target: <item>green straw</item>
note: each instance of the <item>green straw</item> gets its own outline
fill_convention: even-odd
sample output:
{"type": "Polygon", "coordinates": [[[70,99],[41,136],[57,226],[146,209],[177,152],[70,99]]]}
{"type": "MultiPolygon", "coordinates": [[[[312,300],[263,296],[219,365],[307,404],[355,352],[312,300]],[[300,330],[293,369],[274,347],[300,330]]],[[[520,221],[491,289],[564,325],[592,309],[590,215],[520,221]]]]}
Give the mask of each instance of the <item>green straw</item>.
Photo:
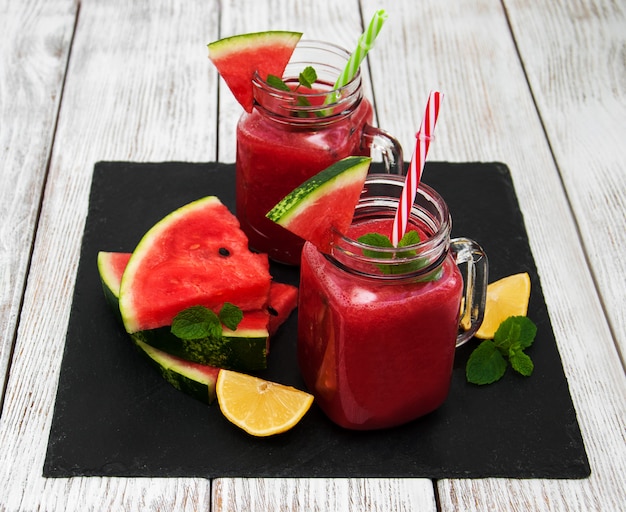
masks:
{"type": "MultiPolygon", "coordinates": [[[[334,85],[335,90],[349,83],[356,74],[360,66],[370,49],[372,49],[376,38],[388,16],[384,10],[378,10],[374,15],[366,31],[359,37],[356,50],[350,56],[343,71],[342,71],[334,85]]],[[[335,92],[329,98],[328,96],[326,103],[330,103],[338,98],[335,92]]]]}

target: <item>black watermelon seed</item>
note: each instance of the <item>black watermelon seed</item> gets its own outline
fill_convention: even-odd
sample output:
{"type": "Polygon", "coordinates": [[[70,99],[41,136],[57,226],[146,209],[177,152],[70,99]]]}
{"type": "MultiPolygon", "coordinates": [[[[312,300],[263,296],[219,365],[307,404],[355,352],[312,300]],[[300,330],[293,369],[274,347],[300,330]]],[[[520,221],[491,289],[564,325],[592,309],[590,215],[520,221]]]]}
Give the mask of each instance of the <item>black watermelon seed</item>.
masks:
{"type": "Polygon", "coordinates": [[[220,255],[225,257],[230,256],[230,251],[227,249],[223,247],[220,247],[219,249],[219,253],[220,255]]]}
{"type": "Polygon", "coordinates": [[[271,306],[267,306],[269,307],[267,308],[270,315],[274,316],[278,316],[278,312],[271,306]]]}

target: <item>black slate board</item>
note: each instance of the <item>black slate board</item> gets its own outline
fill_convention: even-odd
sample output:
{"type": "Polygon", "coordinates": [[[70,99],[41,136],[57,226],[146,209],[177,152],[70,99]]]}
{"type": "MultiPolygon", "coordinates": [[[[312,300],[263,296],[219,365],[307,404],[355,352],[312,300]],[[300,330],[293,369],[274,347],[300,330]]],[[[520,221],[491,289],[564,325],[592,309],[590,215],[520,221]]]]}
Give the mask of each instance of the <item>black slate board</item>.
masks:
{"type": "MultiPolygon", "coordinates": [[[[515,193],[507,166],[499,163],[427,163],[423,179],[440,192],[450,206],[454,224],[453,235],[470,237],[482,244],[490,260],[490,281],[514,273],[528,271],[533,282],[528,316],[539,326],[536,341],[528,351],[536,365],[532,378],[522,378],[509,369],[500,382],[480,388],[465,382],[464,367],[475,340],[457,350],[450,397],[438,411],[404,426],[383,431],[357,432],[342,430],[326,419],[315,404],[299,425],[287,433],[270,438],[253,438],[225,421],[217,405],[207,406],[174,389],[137,353],[104,301],[95,264],[98,250],[131,252],[141,237],[155,222],[181,205],[205,195],[218,195],[227,206],[234,208],[234,165],[211,163],[156,163],[100,162],[95,165],[90,201],[49,442],[43,472],[46,477],[96,476],[207,477],[275,477],[584,478],[591,473],[515,193]]],[[[260,376],[302,388],[295,357],[297,315],[295,311],[272,342],[269,368],[260,376]]],[[[275,280],[297,284],[298,269],[272,265],[275,280]]]]}

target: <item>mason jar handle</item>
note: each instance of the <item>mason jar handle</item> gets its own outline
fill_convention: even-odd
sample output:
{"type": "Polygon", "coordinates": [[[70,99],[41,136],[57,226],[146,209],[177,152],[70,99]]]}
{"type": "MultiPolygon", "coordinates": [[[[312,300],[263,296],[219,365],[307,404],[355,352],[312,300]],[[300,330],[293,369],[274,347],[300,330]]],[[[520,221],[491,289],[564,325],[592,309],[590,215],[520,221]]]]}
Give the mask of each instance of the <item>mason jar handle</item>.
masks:
{"type": "Polygon", "coordinates": [[[403,156],[402,148],[399,142],[392,136],[384,130],[366,124],[363,130],[361,142],[362,149],[369,148],[373,157],[376,153],[380,153],[385,166],[385,172],[400,175],[404,174],[403,156]]]}
{"type": "Polygon", "coordinates": [[[461,238],[451,239],[450,246],[456,260],[457,265],[462,270],[465,266],[464,285],[464,297],[459,317],[461,330],[457,336],[456,347],[463,345],[474,335],[481,325],[484,316],[488,278],[488,261],[487,256],[481,246],[471,239],[461,238]],[[465,327],[469,321],[469,327],[465,327]]]}

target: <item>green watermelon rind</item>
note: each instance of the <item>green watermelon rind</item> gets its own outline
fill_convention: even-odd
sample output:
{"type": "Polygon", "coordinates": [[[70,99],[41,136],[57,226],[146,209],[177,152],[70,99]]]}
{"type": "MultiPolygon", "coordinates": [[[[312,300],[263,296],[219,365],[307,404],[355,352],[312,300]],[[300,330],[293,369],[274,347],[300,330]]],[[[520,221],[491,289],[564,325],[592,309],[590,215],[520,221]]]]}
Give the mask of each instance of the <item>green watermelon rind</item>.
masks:
{"type": "Polygon", "coordinates": [[[266,369],[267,365],[267,341],[269,335],[267,329],[239,329],[235,331],[229,331],[225,329],[221,339],[212,339],[206,338],[195,340],[187,340],[179,338],[172,334],[170,325],[157,328],[133,333],[132,337],[157,349],[177,357],[202,364],[240,371],[254,371],[266,369]]]}
{"type": "Polygon", "coordinates": [[[286,196],[267,213],[266,217],[280,225],[288,229],[291,222],[300,216],[306,214],[310,206],[315,204],[321,197],[356,182],[362,182],[370,166],[371,157],[349,156],[337,162],[310,178],[286,196]]]}
{"type": "Polygon", "coordinates": [[[216,389],[217,371],[215,377],[210,376],[206,373],[192,368],[185,364],[178,358],[155,348],[143,342],[132,334],[131,338],[142,355],[146,357],[159,372],[164,379],[176,389],[185,393],[198,400],[207,404],[214,403],[216,396],[216,389]]]}
{"type": "Polygon", "coordinates": [[[280,30],[255,32],[230,36],[207,44],[212,59],[218,59],[224,56],[241,50],[241,48],[247,48],[256,49],[260,46],[264,46],[268,42],[274,44],[278,43],[287,44],[299,41],[303,34],[299,32],[280,30]]]}

